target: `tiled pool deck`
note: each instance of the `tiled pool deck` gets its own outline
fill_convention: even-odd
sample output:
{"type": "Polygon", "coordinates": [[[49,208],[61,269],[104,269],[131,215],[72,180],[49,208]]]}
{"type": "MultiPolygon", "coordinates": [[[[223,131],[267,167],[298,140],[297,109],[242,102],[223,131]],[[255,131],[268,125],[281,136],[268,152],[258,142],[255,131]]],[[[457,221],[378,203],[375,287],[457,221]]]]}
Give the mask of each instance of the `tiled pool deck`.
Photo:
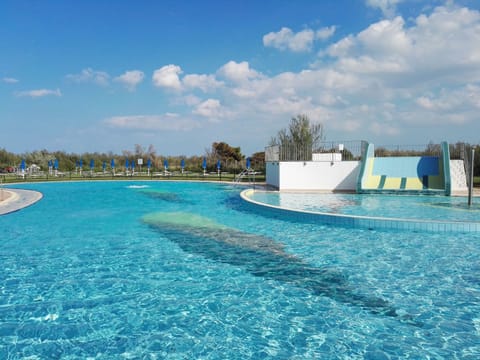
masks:
{"type": "Polygon", "coordinates": [[[14,189],[8,189],[0,188],[0,215],[2,215],[17,211],[33,204],[40,200],[43,196],[40,192],[28,190],[14,189]]]}
{"type": "Polygon", "coordinates": [[[360,216],[307,211],[303,211],[261,203],[251,199],[251,195],[256,190],[248,189],[241,192],[241,198],[261,212],[280,216],[284,215],[305,221],[312,221],[337,226],[357,228],[378,229],[386,229],[419,232],[443,232],[447,233],[458,232],[480,232],[480,222],[443,221],[423,219],[416,220],[412,219],[390,218],[360,216]]]}

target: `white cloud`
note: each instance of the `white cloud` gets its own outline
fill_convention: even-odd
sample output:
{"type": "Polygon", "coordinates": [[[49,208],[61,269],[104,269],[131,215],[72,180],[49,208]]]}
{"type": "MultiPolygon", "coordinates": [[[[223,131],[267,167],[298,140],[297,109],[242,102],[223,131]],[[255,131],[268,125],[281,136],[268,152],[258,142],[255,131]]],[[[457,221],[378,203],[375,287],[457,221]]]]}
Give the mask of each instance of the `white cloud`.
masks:
{"type": "Polygon", "coordinates": [[[179,76],[182,72],[180,66],[169,64],[171,65],[166,65],[154,71],[153,77],[152,79],[155,86],[160,87],[176,90],[182,90],[182,85],[179,76]]]}
{"type": "Polygon", "coordinates": [[[209,75],[201,74],[203,75],[194,74],[186,75],[182,80],[184,86],[188,89],[194,89],[198,88],[204,92],[215,89],[223,85],[223,82],[217,81],[214,75],[209,75]]]}
{"type": "Polygon", "coordinates": [[[326,40],[333,36],[336,30],[336,28],[335,26],[331,26],[329,27],[325,27],[321,29],[316,31],[316,38],[320,40],[326,40]]]}
{"type": "Polygon", "coordinates": [[[256,128],[250,135],[264,138],[265,142],[281,128],[285,127],[291,117],[301,113],[307,114],[311,120],[324,123],[328,138],[352,137],[387,143],[394,141],[421,141],[440,140],[454,132],[449,127],[468,123],[476,126],[476,134],[480,131],[477,121],[480,104],[480,12],[451,5],[437,8],[408,21],[399,16],[373,23],[361,31],[349,35],[322,50],[318,55],[321,60],[309,69],[293,72],[285,72],[268,76],[257,71],[247,62],[229,61],[212,74],[183,74],[179,65],[166,65],[154,73],[154,85],[176,90],[170,102],[173,106],[187,106],[186,117],[144,116],[113,118],[108,122],[116,127],[166,129],[176,120],[179,127],[191,128],[211,122],[223,121],[215,126],[227,126],[231,129],[256,128]]]}
{"type": "Polygon", "coordinates": [[[73,82],[80,83],[93,83],[102,86],[108,86],[109,84],[110,78],[109,74],[103,71],[96,71],[91,68],[87,68],[82,70],[79,74],[69,74],[65,77],[73,82]]]}
{"type": "Polygon", "coordinates": [[[18,97],[27,97],[36,98],[48,96],[55,96],[59,97],[62,96],[61,91],[58,89],[54,90],[42,89],[36,89],[38,90],[19,91],[14,94],[18,97]]]}
{"type": "Polygon", "coordinates": [[[395,56],[408,54],[412,49],[412,39],[408,36],[404,27],[405,23],[402,17],[397,17],[392,20],[384,20],[371,25],[365,30],[359,33],[357,37],[360,45],[363,47],[363,51],[366,51],[374,55],[386,56],[389,54],[394,54],[395,56]]]}
{"type": "Polygon", "coordinates": [[[18,83],[20,81],[14,78],[8,77],[6,77],[2,79],[2,82],[10,84],[18,83]]]}
{"type": "Polygon", "coordinates": [[[143,115],[121,116],[110,117],[104,120],[104,123],[110,127],[120,129],[130,130],[149,131],[188,131],[200,127],[199,123],[195,120],[183,117],[177,114],[169,113],[162,115],[143,115]]]}
{"type": "Polygon", "coordinates": [[[303,30],[297,33],[295,33],[290,29],[284,26],[280,31],[276,32],[271,32],[267,34],[263,37],[263,42],[264,46],[276,48],[282,50],[289,50],[295,52],[302,52],[311,50],[312,45],[315,38],[315,32],[310,29],[303,30]]]}
{"type": "Polygon", "coordinates": [[[123,74],[115,78],[114,81],[116,81],[122,83],[129,91],[133,91],[136,89],[137,85],[141,83],[142,82],[144,78],[144,74],[142,71],[138,70],[130,70],[132,71],[127,71],[123,74]]]}
{"type": "Polygon", "coordinates": [[[296,33],[293,32],[290,28],[284,27],[279,32],[271,32],[263,36],[263,42],[264,46],[276,48],[280,50],[287,50],[295,52],[306,52],[311,50],[315,40],[326,40],[332,36],[335,32],[336,28],[334,25],[330,27],[326,27],[315,31],[311,29],[306,29],[296,33]]]}
{"type": "Polygon", "coordinates": [[[404,0],[366,0],[366,4],[371,7],[380,9],[385,17],[392,17],[395,15],[396,9],[397,4],[398,4],[404,0]]]}
{"type": "Polygon", "coordinates": [[[249,63],[245,61],[238,63],[234,61],[230,61],[220,68],[217,73],[222,76],[228,80],[236,82],[245,82],[253,79],[257,79],[262,77],[262,75],[254,70],[250,68],[249,63]]]}
{"type": "Polygon", "coordinates": [[[217,99],[207,99],[207,100],[197,105],[195,109],[193,110],[193,114],[198,115],[202,117],[208,118],[209,121],[213,122],[217,122],[221,121],[223,117],[228,117],[228,113],[224,110],[219,100],[217,99]]]}

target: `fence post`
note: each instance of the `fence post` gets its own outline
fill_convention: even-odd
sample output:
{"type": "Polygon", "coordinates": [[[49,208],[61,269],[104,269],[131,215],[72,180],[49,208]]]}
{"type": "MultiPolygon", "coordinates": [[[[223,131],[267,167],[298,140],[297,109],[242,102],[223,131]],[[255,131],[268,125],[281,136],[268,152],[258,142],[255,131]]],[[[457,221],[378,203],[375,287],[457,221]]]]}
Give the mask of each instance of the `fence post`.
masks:
{"type": "Polygon", "coordinates": [[[471,156],[470,173],[469,175],[470,179],[468,191],[468,206],[471,206],[472,204],[473,183],[474,177],[474,162],[475,150],[475,146],[472,146],[471,151],[471,156]]]}

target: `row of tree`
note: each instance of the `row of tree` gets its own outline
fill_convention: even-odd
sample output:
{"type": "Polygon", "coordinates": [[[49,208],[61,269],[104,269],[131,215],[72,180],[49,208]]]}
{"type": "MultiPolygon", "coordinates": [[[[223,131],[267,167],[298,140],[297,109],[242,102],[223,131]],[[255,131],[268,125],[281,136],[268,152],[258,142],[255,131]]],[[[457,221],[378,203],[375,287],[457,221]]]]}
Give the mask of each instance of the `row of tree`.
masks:
{"type": "MultiPolygon", "coordinates": [[[[65,171],[75,171],[78,167],[81,159],[83,168],[89,168],[91,160],[93,160],[95,170],[100,170],[105,164],[109,169],[112,158],[116,168],[120,169],[125,166],[127,159],[130,164],[133,162],[138,166],[138,159],[142,159],[145,167],[149,159],[153,169],[164,169],[165,159],[168,163],[169,169],[175,170],[181,168],[182,160],[187,170],[194,171],[198,171],[203,170],[204,159],[206,159],[207,171],[216,171],[218,162],[220,161],[222,171],[227,171],[231,172],[244,170],[246,163],[246,157],[241,152],[240,147],[232,147],[224,142],[215,142],[210,149],[206,150],[204,155],[198,156],[169,156],[157,155],[154,146],[150,144],[147,149],[138,144],[135,145],[133,151],[125,150],[120,154],[95,152],[78,154],[59,151],[38,150],[21,154],[15,154],[4,149],[0,149],[0,170],[13,169],[19,168],[23,159],[28,166],[34,164],[38,166],[43,170],[48,169],[49,163],[55,159],[58,160],[60,170],[65,171]]],[[[253,169],[264,171],[264,152],[259,152],[254,154],[250,158],[250,162],[253,169]]]]}
{"type": "MultiPolygon", "coordinates": [[[[82,154],[66,153],[61,151],[51,152],[43,150],[18,155],[11,153],[4,149],[0,149],[0,169],[7,167],[18,167],[22,159],[28,164],[34,164],[46,169],[50,160],[57,159],[62,170],[69,171],[76,169],[79,160],[83,159],[85,164],[93,160],[97,168],[101,168],[104,162],[113,159],[120,168],[128,158],[129,162],[143,159],[145,165],[149,159],[154,169],[163,169],[164,160],[168,160],[169,168],[180,169],[182,159],[187,169],[194,171],[203,169],[204,158],[206,158],[208,171],[215,171],[219,160],[223,171],[233,172],[242,170],[245,166],[244,162],[246,158],[241,152],[240,147],[233,147],[224,142],[214,142],[211,147],[201,156],[158,156],[153,145],[145,148],[138,144],[135,145],[133,151],[124,150],[121,155],[111,153],[86,153],[82,154]]],[[[282,160],[311,160],[313,151],[322,152],[325,136],[323,124],[311,122],[307,115],[301,114],[292,118],[288,127],[280,130],[270,141],[269,146],[278,146],[282,152],[282,160]]],[[[416,149],[411,148],[406,149],[381,147],[376,147],[376,156],[396,156],[437,155],[441,153],[440,145],[431,143],[425,147],[416,149]]],[[[450,144],[450,151],[452,158],[469,158],[473,145],[463,143],[450,144]]],[[[255,170],[264,171],[265,163],[265,152],[257,152],[250,157],[250,162],[255,170]]],[[[475,151],[474,173],[480,173],[480,147],[476,146],[475,151]]],[[[356,158],[348,149],[343,149],[344,158],[352,160],[356,158]]]]}

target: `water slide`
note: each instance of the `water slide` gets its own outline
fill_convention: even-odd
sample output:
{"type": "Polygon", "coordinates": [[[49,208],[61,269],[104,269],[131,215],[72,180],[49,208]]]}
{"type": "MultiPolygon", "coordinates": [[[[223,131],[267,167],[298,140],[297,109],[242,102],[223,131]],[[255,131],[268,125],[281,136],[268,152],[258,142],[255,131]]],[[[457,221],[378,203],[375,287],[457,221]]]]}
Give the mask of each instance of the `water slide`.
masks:
{"type": "Polygon", "coordinates": [[[451,190],[449,162],[449,149],[448,145],[445,141],[442,145],[442,154],[438,156],[385,157],[374,157],[374,145],[369,143],[365,149],[362,159],[361,168],[357,184],[357,192],[362,193],[407,193],[440,194],[450,195],[451,190]]]}

